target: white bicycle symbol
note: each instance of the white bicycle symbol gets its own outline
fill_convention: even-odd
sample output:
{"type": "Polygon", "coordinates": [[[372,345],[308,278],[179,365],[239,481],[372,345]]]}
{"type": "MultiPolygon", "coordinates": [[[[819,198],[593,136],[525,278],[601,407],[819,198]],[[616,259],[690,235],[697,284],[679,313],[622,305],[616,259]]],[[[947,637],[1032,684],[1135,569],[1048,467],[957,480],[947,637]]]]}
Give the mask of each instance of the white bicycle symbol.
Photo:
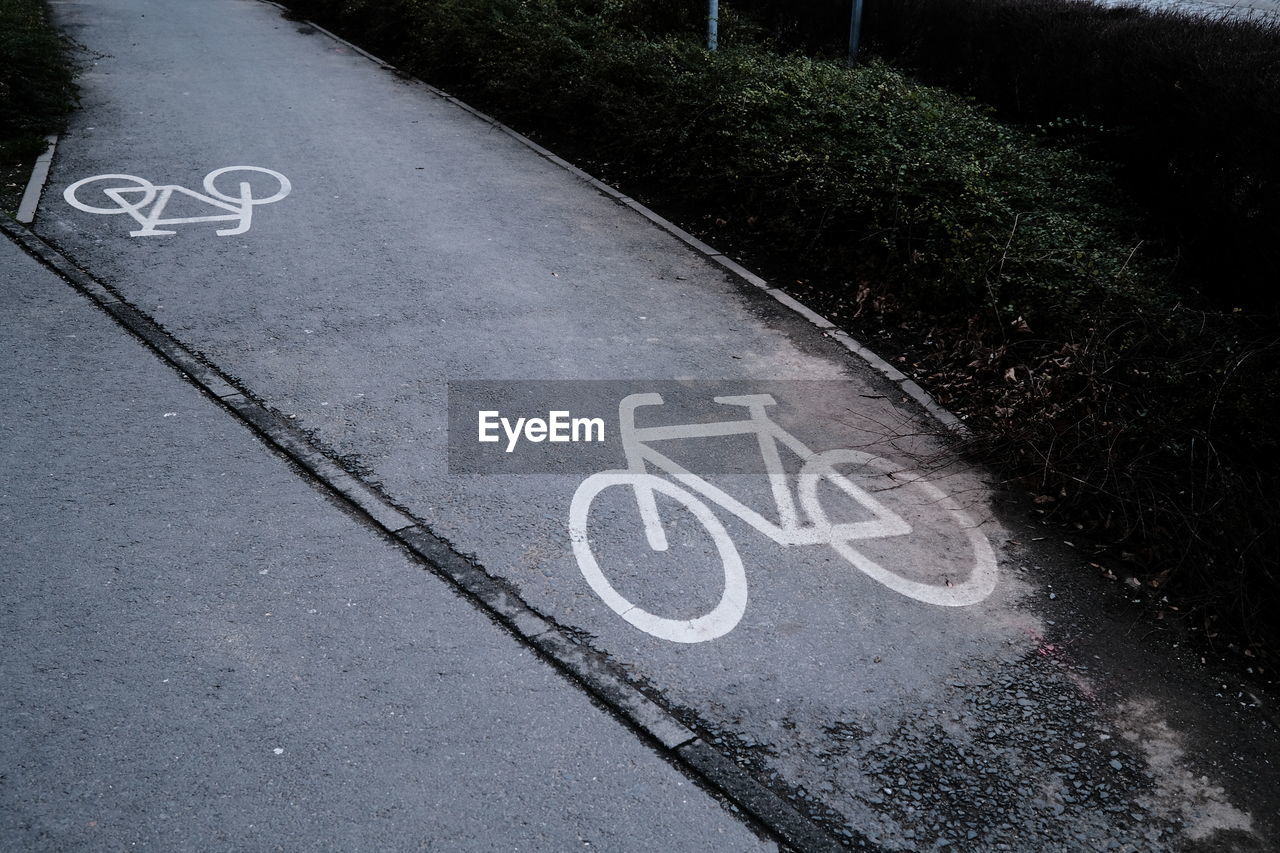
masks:
{"type": "Polygon", "coordinates": [[[997,562],[988,540],[955,501],[932,484],[879,457],[849,448],[815,453],[770,418],[765,408],[777,402],[768,394],[714,397],[716,403],[747,408],[750,416],[744,420],[638,428],[634,424],[636,407],[663,404],[661,394],[631,394],[619,404],[619,424],[628,468],[592,474],[578,486],[571,503],[569,525],[571,543],[580,569],[591,588],[610,608],[634,626],[658,638],[681,643],[703,642],[722,636],[734,628],[746,612],[747,586],[742,560],[728,532],[699,495],[783,545],[828,545],[856,568],[892,590],[925,603],[944,606],[967,606],[983,600],[995,589],[997,562]],[[666,551],[669,543],[656,505],[655,492],[668,496],[689,510],[714,541],[724,572],[724,589],[718,604],[708,613],[692,619],[671,619],[643,610],[619,593],[601,570],[588,539],[588,518],[595,498],[606,488],[619,485],[632,488],[648,542],[653,551],[666,551]],[[852,546],[853,541],[911,534],[913,526],[835,468],[850,463],[888,479],[888,488],[914,490],[913,498],[942,513],[967,538],[972,558],[965,581],[928,583],[902,576],[882,566],[852,546]],[[744,435],[756,434],[780,522],[773,522],[648,445],[652,441],[744,435]],[[833,524],[818,501],[818,486],[824,479],[871,514],[870,520],[833,524]],[[809,524],[802,524],[777,445],[783,444],[803,461],[796,492],[809,524]],[[672,482],[646,470],[646,463],[664,471],[678,482],[672,482]]]}
{"type": "MultiPolygon", "coordinates": [[[[218,229],[215,233],[221,237],[246,233],[251,227],[253,206],[276,202],[286,197],[292,189],[290,181],[283,175],[270,169],[250,166],[230,166],[211,171],[203,179],[204,194],[176,185],[156,185],[145,179],[125,174],[104,174],[82,179],[67,187],[63,194],[67,203],[85,212],[104,215],[129,214],[142,228],[130,232],[130,236],[173,235],[176,231],[160,230],[156,227],[191,223],[233,221],[239,223],[234,227],[218,229]],[[220,191],[214,182],[231,172],[247,172],[265,174],[278,182],[278,189],[270,196],[255,198],[249,181],[242,176],[238,186],[238,195],[220,191]],[[205,216],[163,219],[163,214],[175,192],[229,213],[205,216]],[[81,201],[78,195],[88,186],[97,183],[110,183],[95,189],[114,203],[114,207],[100,207],[81,201]]],[[[224,186],[231,179],[223,178],[224,186]]]]}

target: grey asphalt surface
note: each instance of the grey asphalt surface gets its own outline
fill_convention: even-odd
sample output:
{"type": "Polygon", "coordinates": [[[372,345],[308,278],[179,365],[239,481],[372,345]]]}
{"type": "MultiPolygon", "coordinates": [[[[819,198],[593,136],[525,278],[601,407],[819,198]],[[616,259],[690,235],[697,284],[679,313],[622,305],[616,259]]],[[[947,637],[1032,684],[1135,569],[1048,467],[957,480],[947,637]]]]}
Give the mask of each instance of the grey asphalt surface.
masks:
{"type": "Polygon", "coordinates": [[[0,521],[7,533],[0,551],[0,603],[5,641],[0,656],[0,850],[367,850],[774,849],[528,650],[271,453],[243,424],[187,383],[103,314],[8,240],[0,240],[0,363],[8,403],[0,414],[0,521]]]}
{"type": "MultiPolygon", "coordinates": [[[[58,17],[74,37],[99,54],[85,75],[83,108],[60,146],[37,222],[37,232],[346,462],[442,537],[511,585],[540,613],[604,653],[702,735],[838,836],[891,849],[1266,849],[1277,837],[1275,731],[1241,690],[1228,689],[1171,649],[1145,643],[1123,611],[1099,608],[1075,556],[1001,516],[981,473],[955,460],[929,420],[813,326],[738,282],[644,218],[460,108],[260,2],[229,0],[175,6],[150,0],[57,3],[58,17]],[[726,384],[824,379],[842,381],[844,392],[820,397],[781,385],[777,420],[813,450],[856,447],[927,477],[960,504],[1001,560],[995,593],[971,607],[938,607],[900,594],[858,572],[827,547],[783,547],[725,512],[717,514],[743,559],[750,597],[740,624],[714,641],[681,645],[644,633],[614,613],[584,580],[567,535],[569,504],[590,470],[541,475],[461,474],[447,467],[447,383],[473,379],[630,379],[638,390],[661,380],[726,380],[726,384]],[[131,237],[132,219],[77,211],[61,198],[64,187],[97,174],[127,174],[197,189],[209,171],[234,164],[276,169],[293,183],[288,198],[256,208],[249,232],[220,238],[209,223],[176,225],[172,236],[131,237]]],[[[690,619],[716,602],[721,571],[713,544],[687,523],[673,562],[648,551],[624,499],[592,515],[591,540],[624,595],[653,611],[690,619]]],[[[912,517],[912,536],[859,542],[864,555],[924,583],[965,577],[968,534],[922,508],[896,504],[906,489],[876,493],[912,517]]],[[[702,450],[688,464],[722,468],[720,451],[702,450]]]]}

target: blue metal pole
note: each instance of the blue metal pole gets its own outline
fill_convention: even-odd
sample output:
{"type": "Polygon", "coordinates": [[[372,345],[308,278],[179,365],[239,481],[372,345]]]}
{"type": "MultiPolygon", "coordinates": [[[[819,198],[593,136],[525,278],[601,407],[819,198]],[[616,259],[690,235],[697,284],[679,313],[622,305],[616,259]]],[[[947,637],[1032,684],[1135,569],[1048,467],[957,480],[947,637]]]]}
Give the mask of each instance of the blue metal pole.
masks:
{"type": "Polygon", "coordinates": [[[863,0],[854,0],[851,14],[848,53],[848,62],[851,66],[856,63],[860,40],[861,22],[863,10],[863,0]]]}
{"type": "Polygon", "coordinates": [[[717,50],[718,42],[718,0],[709,0],[707,40],[707,49],[711,51],[717,50]]]}

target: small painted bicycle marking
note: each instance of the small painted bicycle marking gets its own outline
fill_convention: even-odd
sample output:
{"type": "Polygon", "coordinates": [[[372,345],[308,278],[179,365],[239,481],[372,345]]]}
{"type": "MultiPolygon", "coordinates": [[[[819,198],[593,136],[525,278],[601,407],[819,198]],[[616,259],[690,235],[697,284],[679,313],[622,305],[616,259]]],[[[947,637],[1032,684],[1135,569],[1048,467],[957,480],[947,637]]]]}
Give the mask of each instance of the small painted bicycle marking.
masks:
{"type": "MultiPolygon", "coordinates": [[[[82,179],[67,187],[62,195],[67,203],[82,211],[102,215],[128,214],[142,227],[130,232],[130,236],[173,235],[175,231],[156,227],[207,222],[236,222],[236,226],[218,229],[215,233],[220,236],[243,234],[251,228],[253,207],[278,201],[290,194],[292,186],[287,177],[273,170],[251,166],[229,166],[212,171],[203,178],[204,194],[178,185],[156,185],[146,179],[126,174],[104,174],[82,179]],[[223,192],[216,184],[219,178],[233,172],[246,172],[267,175],[279,184],[274,194],[263,197],[254,197],[251,183],[242,176],[235,193],[223,192]],[[225,212],[206,216],[163,218],[165,210],[176,193],[225,212]],[[81,197],[87,195],[91,202],[101,202],[93,190],[85,189],[97,183],[96,192],[112,202],[114,206],[101,206],[84,201],[81,197]]],[[[231,178],[223,178],[222,185],[226,187],[231,178]]]]}

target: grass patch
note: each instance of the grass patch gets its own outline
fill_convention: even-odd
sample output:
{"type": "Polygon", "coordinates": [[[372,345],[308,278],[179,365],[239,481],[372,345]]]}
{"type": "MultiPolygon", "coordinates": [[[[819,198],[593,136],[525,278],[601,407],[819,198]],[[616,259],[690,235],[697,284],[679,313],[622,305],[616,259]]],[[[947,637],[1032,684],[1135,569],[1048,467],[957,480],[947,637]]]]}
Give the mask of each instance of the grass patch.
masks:
{"type": "Polygon", "coordinates": [[[32,170],[33,163],[43,152],[47,146],[45,138],[37,136],[21,136],[8,139],[0,139],[0,211],[15,213],[20,203],[32,170]]]}
{"type": "Polygon", "coordinates": [[[46,148],[45,135],[61,131],[77,99],[69,43],[49,22],[45,0],[0,0],[0,209],[12,212],[18,207],[33,162],[46,148]]]}
{"type": "Polygon", "coordinates": [[[769,49],[767,29],[725,10],[720,53],[700,48],[698,11],[682,3],[615,0],[293,0],[296,11],[343,30],[405,69],[458,92],[581,161],[606,178],[810,297],[858,334],[892,341],[909,368],[975,428],[974,446],[1037,502],[1033,506],[1110,545],[1160,594],[1203,607],[1206,617],[1267,637],[1280,596],[1276,418],[1280,415],[1280,339],[1274,314],[1220,309],[1212,299],[1176,286],[1176,258],[1149,238],[1150,216],[1117,189],[1114,168],[1058,138],[1001,122],[959,95],[921,85],[877,61],[857,68],[769,49]]]}

